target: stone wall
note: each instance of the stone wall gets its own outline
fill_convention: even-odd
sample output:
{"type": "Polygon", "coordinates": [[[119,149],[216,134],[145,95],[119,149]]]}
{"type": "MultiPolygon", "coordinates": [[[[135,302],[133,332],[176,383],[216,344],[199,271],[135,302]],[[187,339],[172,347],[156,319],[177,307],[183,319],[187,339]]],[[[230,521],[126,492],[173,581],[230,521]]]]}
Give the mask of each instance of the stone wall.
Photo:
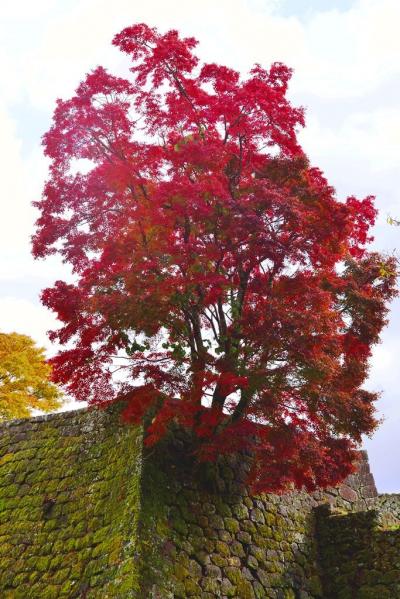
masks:
{"type": "Polygon", "coordinates": [[[60,597],[88,599],[166,599],[191,597],[195,599],[228,598],[321,599],[325,597],[321,575],[320,548],[317,542],[314,511],[318,505],[327,504],[344,512],[355,512],[375,506],[383,513],[398,515],[398,501],[377,496],[365,453],[357,471],[339,488],[313,494],[293,493],[282,496],[273,495],[251,496],[244,483],[248,465],[246,459],[225,458],[215,467],[199,467],[191,460],[188,439],[179,434],[156,450],[143,451],[141,430],[120,423],[118,408],[107,411],[85,410],[8,423],[0,425],[0,597],[7,599],[50,599],[60,597]]]}
{"type": "Polygon", "coordinates": [[[369,507],[377,511],[379,523],[385,526],[393,526],[400,525],[400,494],[381,494],[369,503],[369,507]]]}
{"type": "MultiPolygon", "coordinates": [[[[190,459],[182,461],[182,451],[175,451],[170,446],[153,453],[145,463],[145,490],[142,503],[145,509],[156,501],[157,509],[152,509],[153,519],[147,517],[148,538],[158,545],[152,548],[152,554],[165,557],[143,582],[143,596],[180,598],[193,597],[205,599],[216,597],[290,599],[310,599],[323,597],[318,564],[313,510],[316,506],[327,503],[344,511],[364,508],[377,495],[365,452],[358,473],[351,476],[341,488],[312,494],[293,493],[282,496],[273,495],[251,496],[243,484],[247,469],[245,460],[225,459],[207,476],[196,470],[190,459]],[[154,497],[154,489],[162,488],[162,496],[154,497]]],[[[149,563],[154,561],[150,556],[144,560],[149,563]]]]}
{"type": "Polygon", "coordinates": [[[139,494],[141,459],[141,437],[137,430],[114,426],[108,413],[79,411],[6,423],[0,426],[0,598],[5,599],[50,599],[60,597],[99,597],[104,598],[129,597],[126,593],[138,588],[138,572],[133,559],[136,549],[136,530],[139,511],[139,494]]]}
{"type": "Polygon", "coordinates": [[[346,514],[334,513],[325,505],[317,508],[317,532],[319,557],[322,575],[321,580],[324,599],[392,599],[400,597],[400,528],[383,530],[378,527],[378,514],[374,510],[346,514]]]}

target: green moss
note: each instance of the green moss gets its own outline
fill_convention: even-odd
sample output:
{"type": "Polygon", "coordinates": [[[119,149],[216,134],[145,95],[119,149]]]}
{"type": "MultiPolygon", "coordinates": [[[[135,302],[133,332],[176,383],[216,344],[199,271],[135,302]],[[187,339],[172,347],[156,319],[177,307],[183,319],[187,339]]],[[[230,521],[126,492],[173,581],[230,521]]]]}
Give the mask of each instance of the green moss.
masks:
{"type": "Polygon", "coordinates": [[[234,534],[238,533],[240,529],[240,527],[238,521],[232,518],[225,518],[224,521],[226,530],[234,534]]]}
{"type": "Polygon", "coordinates": [[[233,585],[238,585],[243,579],[242,575],[239,569],[232,567],[226,567],[225,572],[227,577],[233,585]]]}
{"type": "Polygon", "coordinates": [[[195,596],[200,597],[201,595],[201,588],[197,582],[189,578],[185,580],[185,591],[188,596],[195,596]]]}
{"type": "Polygon", "coordinates": [[[230,549],[227,543],[226,543],[222,541],[216,541],[215,544],[215,550],[222,556],[229,556],[230,554],[230,549]]]}
{"type": "Polygon", "coordinates": [[[220,586],[218,581],[214,578],[204,578],[202,582],[202,587],[204,591],[210,593],[214,596],[219,596],[219,592],[220,586]]]}
{"type": "MultiPolygon", "coordinates": [[[[163,551],[163,547],[166,541],[171,542],[171,527],[168,521],[169,514],[173,523],[180,519],[179,512],[175,512],[175,520],[168,510],[168,478],[164,470],[160,466],[161,460],[151,459],[145,454],[146,467],[143,471],[141,482],[141,495],[142,499],[140,517],[140,535],[138,541],[138,548],[140,555],[140,578],[138,582],[138,588],[140,588],[140,596],[146,597],[154,585],[158,585],[164,588],[166,593],[165,584],[172,572],[171,563],[168,559],[168,552],[163,551]]],[[[186,578],[181,571],[179,578],[186,578]]]]}
{"type": "MultiPolygon", "coordinates": [[[[14,456],[14,454],[12,453],[5,453],[7,454],[3,454],[0,459],[0,466],[1,466],[13,460],[14,456]]],[[[12,471],[11,467],[9,471],[12,471]]]]}
{"type": "Polygon", "coordinates": [[[255,595],[251,584],[249,581],[242,579],[237,584],[237,590],[238,596],[242,599],[254,599],[255,595]]]}
{"type": "Polygon", "coordinates": [[[0,507],[5,535],[0,546],[0,555],[5,554],[9,559],[0,564],[0,596],[6,596],[7,588],[11,583],[19,588],[12,597],[37,598],[72,597],[80,586],[89,589],[92,597],[118,597],[118,588],[128,576],[130,590],[137,588],[138,575],[132,558],[136,549],[136,529],[139,510],[141,434],[140,430],[120,425],[118,410],[112,409],[108,415],[84,411],[65,416],[55,415],[37,426],[34,421],[26,421],[19,426],[27,431],[22,440],[13,444],[13,434],[9,438],[9,446],[14,448],[11,453],[4,444],[0,461],[0,507]],[[130,563],[129,571],[119,576],[118,573],[126,562],[130,563]],[[104,523],[108,514],[113,514],[106,526],[104,523]],[[77,434],[63,436],[69,429],[77,434]],[[19,560],[20,548],[27,548],[19,560]],[[16,541],[19,547],[17,552],[12,548],[16,541]],[[101,426],[107,420],[107,427],[101,426]],[[97,546],[102,549],[96,553],[97,546]]]}
{"type": "Polygon", "coordinates": [[[187,577],[189,576],[189,572],[187,568],[181,563],[178,561],[174,564],[173,571],[173,572],[176,578],[181,581],[187,577]]]}
{"type": "Polygon", "coordinates": [[[76,582],[75,581],[67,580],[61,587],[61,594],[67,596],[72,596],[74,590],[77,586],[76,582]]]}

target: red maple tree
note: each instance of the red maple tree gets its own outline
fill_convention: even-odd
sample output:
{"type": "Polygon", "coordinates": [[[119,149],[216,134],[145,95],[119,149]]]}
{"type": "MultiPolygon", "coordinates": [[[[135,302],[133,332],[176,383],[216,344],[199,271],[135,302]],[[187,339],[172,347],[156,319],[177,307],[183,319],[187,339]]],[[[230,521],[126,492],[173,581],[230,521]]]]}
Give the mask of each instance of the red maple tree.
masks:
{"type": "Polygon", "coordinates": [[[372,197],[339,201],[319,169],[311,166],[296,139],[296,129],[304,124],[302,109],[292,107],[285,96],[292,70],[277,62],[267,71],[257,64],[246,79],[232,69],[215,64],[200,64],[193,52],[197,42],[192,38],[182,39],[175,30],[162,34],[142,23],[122,30],[112,42],[132,58],[132,81],[111,75],[100,66],[86,77],[70,100],[58,101],[52,127],[44,137],[45,153],[52,161],[42,200],[36,204],[42,210],[32,248],[37,258],[58,252],[73,267],[75,283],[58,281],[41,295],[44,304],[55,311],[64,325],[50,336],[67,347],[52,360],[56,381],[79,400],[101,405],[121,396],[126,400],[125,418],[140,423],[151,412],[152,421],[147,430],[147,443],[154,443],[164,435],[172,421],[195,432],[200,459],[214,459],[218,454],[251,448],[254,458],[251,480],[256,490],[283,490],[291,484],[309,489],[339,482],[350,472],[362,434],[372,432],[376,425],[373,403],[377,396],[363,389],[372,345],[377,342],[387,314],[387,302],[394,294],[395,266],[392,260],[364,250],[376,215],[372,197]],[[115,381],[115,371],[126,375],[115,381]],[[84,158],[85,172],[78,170],[84,158]]]}

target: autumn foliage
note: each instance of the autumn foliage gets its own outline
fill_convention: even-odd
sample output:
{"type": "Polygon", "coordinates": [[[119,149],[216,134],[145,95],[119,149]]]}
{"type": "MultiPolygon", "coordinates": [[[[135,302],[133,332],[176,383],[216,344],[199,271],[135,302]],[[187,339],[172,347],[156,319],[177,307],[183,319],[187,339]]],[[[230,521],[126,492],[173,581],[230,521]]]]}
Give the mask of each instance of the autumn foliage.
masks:
{"type": "Polygon", "coordinates": [[[51,366],[47,363],[43,349],[37,346],[31,337],[15,333],[0,333],[0,421],[12,418],[22,418],[30,416],[33,409],[48,412],[53,411],[61,406],[61,393],[57,386],[51,382],[51,366]]]}
{"type": "Polygon", "coordinates": [[[212,460],[221,453],[250,448],[255,458],[251,479],[256,490],[282,490],[292,483],[310,489],[336,483],[349,473],[361,435],[373,431],[375,394],[363,390],[371,351],[385,322],[387,301],[394,295],[394,263],[365,249],[376,214],[372,197],[339,201],[320,170],[310,165],[296,138],[297,128],[304,125],[303,109],[293,108],[285,96],[292,71],[278,62],[267,70],[256,64],[246,79],[230,68],[214,64],[200,64],[193,52],[197,42],[172,31],[163,34],[141,23],[121,31],[112,42],[132,59],[131,80],[111,75],[100,66],[88,75],[70,100],[58,101],[52,127],[44,137],[45,154],[51,159],[50,175],[38,206],[41,212],[34,241],[34,255],[39,258],[57,252],[74,268],[74,283],[59,281],[43,292],[43,303],[57,313],[64,326],[50,335],[66,347],[52,361],[56,380],[78,399],[101,405],[121,396],[127,401],[125,419],[139,423],[151,414],[146,440],[154,444],[174,422],[196,433],[199,458],[212,460]]]}

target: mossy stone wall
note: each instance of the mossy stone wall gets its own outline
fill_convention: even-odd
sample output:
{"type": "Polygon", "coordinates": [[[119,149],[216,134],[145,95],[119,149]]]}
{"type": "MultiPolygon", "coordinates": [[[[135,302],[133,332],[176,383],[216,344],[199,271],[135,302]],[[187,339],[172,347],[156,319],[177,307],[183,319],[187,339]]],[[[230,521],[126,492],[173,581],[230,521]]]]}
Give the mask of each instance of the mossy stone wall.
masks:
{"type": "Polygon", "coordinates": [[[117,414],[94,411],[78,411],[1,424],[0,430],[0,598],[5,599],[51,599],[60,597],[109,598],[133,596],[133,591],[138,589],[138,573],[134,559],[137,543],[136,533],[139,504],[141,461],[141,436],[139,430],[120,427],[117,414]]]}
{"type": "MultiPolygon", "coordinates": [[[[192,459],[187,437],[177,432],[172,439],[156,449],[143,451],[141,430],[121,423],[119,409],[115,406],[108,411],[84,410],[7,423],[0,426],[0,597],[7,599],[49,599],[61,597],[88,599],[167,599],[177,598],[210,599],[214,597],[242,599],[325,599],[313,510],[322,503],[351,512],[378,505],[379,500],[365,453],[356,472],[340,488],[312,494],[293,493],[282,496],[270,495],[252,496],[245,484],[248,462],[245,457],[223,459],[214,467],[198,467],[192,459]]],[[[390,514],[392,500],[381,499],[382,513],[390,514]]]]}
{"type": "Polygon", "coordinates": [[[374,510],[345,514],[331,512],[327,505],[317,509],[317,529],[319,556],[322,575],[321,580],[324,599],[395,599],[400,597],[400,528],[384,529],[378,527],[378,513],[374,510]]]}
{"type": "Polygon", "coordinates": [[[377,510],[378,519],[379,523],[383,526],[389,527],[393,526],[400,525],[400,494],[381,494],[370,503],[370,508],[377,510]]]}
{"type": "Polygon", "coordinates": [[[209,472],[196,468],[188,456],[190,452],[182,439],[180,449],[175,436],[174,443],[151,452],[144,460],[143,474],[144,490],[142,507],[145,513],[146,545],[149,549],[148,558],[144,553],[144,562],[152,564],[142,579],[142,597],[211,599],[217,597],[243,599],[315,599],[324,597],[320,578],[315,531],[314,508],[321,504],[329,504],[344,510],[363,509],[377,495],[365,453],[357,474],[351,476],[342,487],[312,494],[295,492],[283,496],[271,495],[252,496],[244,484],[248,465],[244,457],[221,459],[218,465],[209,472]]]}

